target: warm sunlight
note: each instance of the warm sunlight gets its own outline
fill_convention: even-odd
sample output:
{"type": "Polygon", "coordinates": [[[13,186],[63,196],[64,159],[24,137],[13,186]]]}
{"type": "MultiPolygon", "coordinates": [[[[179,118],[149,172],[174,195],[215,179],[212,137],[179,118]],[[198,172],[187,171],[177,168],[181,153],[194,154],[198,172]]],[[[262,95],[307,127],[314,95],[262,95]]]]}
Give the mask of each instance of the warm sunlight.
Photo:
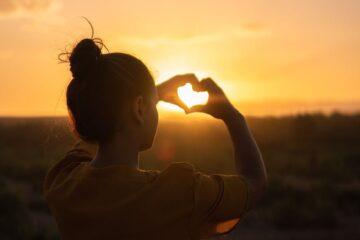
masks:
{"type": "Polygon", "coordinates": [[[178,88],[178,91],[177,91],[180,98],[188,107],[193,107],[191,106],[202,104],[206,104],[208,100],[209,95],[208,92],[199,92],[193,91],[192,86],[190,83],[187,83],[187,84],[183,86],[178,88]]]}
{"type": "MultiPolygon", "coordinates": [[[[0,0],[0,25],[5,33],[2,40],[5,44],[0,44],[0,78],[2,82],[0,92],[0,115],[13,116],[39,116],[68,115],[64,93],[71,78],[68,64],[58,64],[57,55],[64,50],[70,51],[75,42],[92,34],[88,24],[81,16],[85,16],[94,23],[95,37],[101,38],[111,52],[124,52],[136,56],[145,63],[158,83],[177,74],[195,73],[200,80],[204,77],[211,77],[220,85],[234,105],[240,108],[245,115],[279,115],[319,111],[329,113],[335,110],[348,113],[359,111],[360,103],[359,59],[360,59],[359,31],[360,15],[355,13],[359,6],[359,1],[354,0],[344,1],[307,1],[281,1],[283,4],[273,4],[269,0],[257,5],[252,1],[226,1],[220,4],[216,1],[183,1],[180,5],[175,2],[154,0],[150,6],[134,1],[125,1],[108,0],[106,6],[99,0],[87,1],[86,8],[82,7],[82,1],[60,0],[32,0],[30,6],[22,0],[0,0]],[[297,9],[294,14],[288,9],[297,9]],[[178,17],[174,12],[184,14],[178,17]],[[329,16],[335,20],[329,22],[329,16]]],[[[160,102],[159,109],[162,114],[182,113],[181,108],[160,102]]]]}

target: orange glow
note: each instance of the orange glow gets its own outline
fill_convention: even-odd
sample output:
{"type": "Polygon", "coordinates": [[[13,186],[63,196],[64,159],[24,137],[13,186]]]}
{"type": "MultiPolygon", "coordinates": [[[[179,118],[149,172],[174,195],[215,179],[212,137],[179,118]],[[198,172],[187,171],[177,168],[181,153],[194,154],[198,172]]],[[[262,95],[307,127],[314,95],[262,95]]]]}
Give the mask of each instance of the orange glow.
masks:
{"type": "Polygon", "coordinates": [[[161,101],[160,101],[157,106],[160,111],[163,112],[179,112],[184,111],[181,108],[176,105],[161,101]]]}
{"type": "MultiPolygon", "coordinates": [[[[174,60],[173,64],[159,64],[159,71],[156,82],[160,83],[167,80],[172,77],[178,74],[194,73],[200,82],[204,78],[209,77],[214,75],[211,73],[199,70],[186,64],[179,61],[174,60]]],[[[178,93],[180,97],[188,107],[198,104],[205,104],[208,99],[208,92],[193,92],[191,84],[182,86],[178,88],[178,93]]],[[[160,101],[158,104],[158,108],[160,112],[166,115],[177,112],[183,112],[184,110],[176,105],[160,101]]]]}
{"type": "Polygon", "coordinates": [[[218,233],[222,233],[230,231],[240,220],[239,218],[235,218],[235,219],[228,220],[220,223],[216,225],[216,232],[218,233]]]}
{"type": "MultiPolygon", "coordinates": [[[[62,50],[70,51],[73,45],[82,38],[90,37],[90,27],[80,16],[86,16],[94,24],[95,36],[103,40],[110,52],[123,52],[131,54],[142,60],[149,68],[159,83],[176,74],[195,73],[199,79],[210,76],[222,87],[227,96],[239,109],[244,115],[274,115],[291,114],[307,111],[329,111],[355,112],[360,110],[360,58],[359,31],[360,15],[353,14],[353,9],[360,8],[360,1],[354,0],[345,1],[335,0],[328,4],[311,1],[285,1],[281,4],[272,4],[269,0],[259,4],[252,1],[227,1],[223,2],[202,0],[196,1],[184,0],[179,4],[172,1],[155,0],[148,4],[133,0],[116,1],[108,0],[105,6],[101,0],[88,1],[86,5],[77,1],[54,0],[49,4],[42,4],[29,8],[23,8],[21,4],[16,4],[16,8],[7,8],[0,4],[0,23],[5,33],[2,40],[5,44],[0,44],[0,115],[17,116],[67,115],[65,93],[67,84],[71,78],[68,64],[58,64],[57,57],[62,50]],[[296,8],[296,14],[288,10],[296,8]],[[334,20],[329,22],[329,15],[334,20]]],[[[160,111],[165,114],[180,113],[181,109],[173,105],[160,103],[160,111]]],[[[191,105],[188,93],[185,101],[191,105]]]]}

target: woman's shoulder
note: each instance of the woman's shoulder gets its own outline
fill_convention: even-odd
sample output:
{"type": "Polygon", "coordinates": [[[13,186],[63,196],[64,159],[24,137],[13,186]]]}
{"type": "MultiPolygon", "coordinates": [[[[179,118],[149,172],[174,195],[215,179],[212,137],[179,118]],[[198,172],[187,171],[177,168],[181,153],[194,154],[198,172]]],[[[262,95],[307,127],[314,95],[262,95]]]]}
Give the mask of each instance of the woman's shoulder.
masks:
{"type": "Polygon", "coordinates": [[[78,140],[74,145],[62,158],[53,164],[49,169],[46,174],[43,187],[45,195],[52,188],[56,185],[56,182],[61,182],[65,178],[70,175],[77,166],[82,163],[91,161],[94,153],[94,149],[89,146],[91,145],[86,145],[78,140]]]}
{"type": "Polygon", "coordinates": [[[190,163],[186,162],[172,162],[174,163],[170,163],[165,169],[161,171],[161,174],[167,177],[182,179],[182,178],[191,176],[193,175],[195,171],[195,167],[190,163]]]}
{"type": "Polygon", "coordinates": [[[157,175],[158,176],[156,178],[160,181],[164,181],[168,183],[168,184],[173,183],[184,183],[192,181],[192,178],[194,174],[195,170],[194,166],[192,164],[185,162],[175,162],[171,163],[161,171],[156,171],[157,175]]]}
{"type": "Polygon", "coordinates": [[[169,165],[165,170],[178,171],[185,171],[183,170],[191,171],[195,171],[195,168],[193,164],[186,162],[174,162],[170,164],[169,165]]]}

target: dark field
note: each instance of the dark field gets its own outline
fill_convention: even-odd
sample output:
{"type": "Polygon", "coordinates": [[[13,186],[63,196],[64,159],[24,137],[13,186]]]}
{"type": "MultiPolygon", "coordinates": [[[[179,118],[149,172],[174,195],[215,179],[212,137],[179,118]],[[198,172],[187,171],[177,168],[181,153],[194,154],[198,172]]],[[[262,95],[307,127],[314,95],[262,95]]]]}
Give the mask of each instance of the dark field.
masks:
{"type": "MultiPolygon", "coordinates": [[[[329,116],[316,114],[277,118],[249,118],[248,122],[262,151],[268,170],[270,183],[267,194],[256,209],[245,216],[241,224],[230,234],[219,239],[360,239],[360,115],[347,116],[336,114],[329,116]]],[[[0,239],[58,239],[56,227],[42,197],[42,182],[47,169],[52,163],[62,157],[74,141],[66,118],[0,118],[0,239]]],[[[157,138],[152,149],[142,154],[140,167],[147,169],[163,169],[170,161],[188,161],[194,164],[198,170],[210,173],[234,173],[231,142],[224,125],[214,120],[201,121],[188,119],[183,121],[160,121],[157,138]]]]}

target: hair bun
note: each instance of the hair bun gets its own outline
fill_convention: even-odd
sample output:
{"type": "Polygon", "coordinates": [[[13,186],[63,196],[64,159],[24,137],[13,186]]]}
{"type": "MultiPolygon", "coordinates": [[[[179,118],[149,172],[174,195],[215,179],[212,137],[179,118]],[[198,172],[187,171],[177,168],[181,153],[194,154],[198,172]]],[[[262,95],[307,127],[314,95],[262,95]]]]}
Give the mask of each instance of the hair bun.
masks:
{"type": "Polygon", "coordinates": [[[93,39],[83,39],[76,45],[71,54],[69,59],[70,63],[70,68],[72,75],[74,79],[83,79],[90,75],[90,73],[95,70],[99,59],[101,55],[101,49],[96,44],[93,39]]]}

